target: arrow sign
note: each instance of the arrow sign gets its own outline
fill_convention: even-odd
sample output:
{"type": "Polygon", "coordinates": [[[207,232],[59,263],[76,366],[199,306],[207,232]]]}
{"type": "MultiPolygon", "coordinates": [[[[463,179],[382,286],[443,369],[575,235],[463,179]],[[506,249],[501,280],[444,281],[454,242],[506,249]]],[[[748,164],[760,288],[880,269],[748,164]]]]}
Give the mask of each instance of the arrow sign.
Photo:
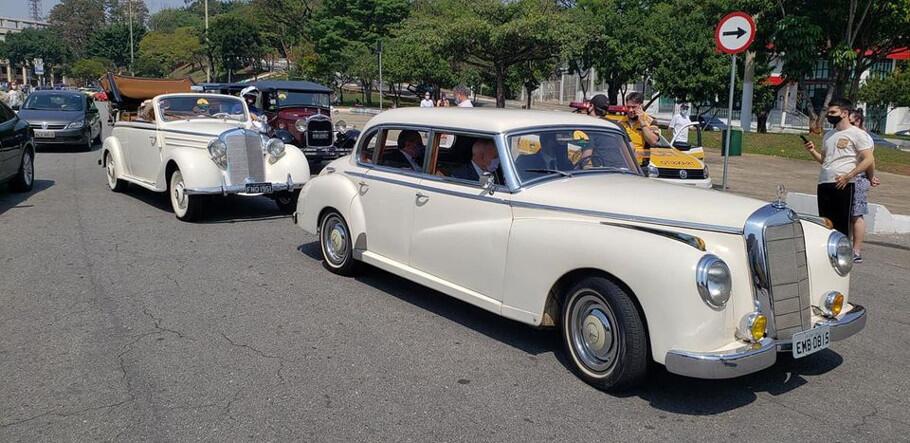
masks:
{"type": "Polygon", "coordinates": [[[751,16],[743,12],[737,11],[729,14],[720,20],[715,31],[715,41],[717,50],[724,53],[731,54],[736,54],[745,51],[755,39],[755,25],[751,16]]]}

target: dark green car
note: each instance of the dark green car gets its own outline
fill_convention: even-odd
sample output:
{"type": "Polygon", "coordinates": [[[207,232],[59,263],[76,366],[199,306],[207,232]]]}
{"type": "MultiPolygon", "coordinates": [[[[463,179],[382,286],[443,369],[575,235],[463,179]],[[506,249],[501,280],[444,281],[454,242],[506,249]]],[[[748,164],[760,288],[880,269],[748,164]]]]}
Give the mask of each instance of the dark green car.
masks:
{"type": "Polygon", "coordinates": [[[0,184],[10,182],[10,190],[17,192],[26,192],[32,189],[34,181],[34,166],[35,152],[29,125],[26,121],[20,118],[14,111],[4,104],[0,102],[0,184]]]}

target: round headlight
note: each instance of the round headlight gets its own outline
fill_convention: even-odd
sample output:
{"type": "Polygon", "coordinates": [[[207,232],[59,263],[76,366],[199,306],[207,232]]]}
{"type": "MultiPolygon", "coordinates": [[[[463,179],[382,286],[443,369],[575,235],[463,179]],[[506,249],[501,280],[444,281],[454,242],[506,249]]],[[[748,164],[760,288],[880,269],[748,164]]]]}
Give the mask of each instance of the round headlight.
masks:
{"type": "Polygon", "coordinates": [[[298,119],[295,123],[295,128],[300,132],[305,132],[307,128],[307,123],[305,119],[298,119]]]}
{"type": "Polygon", "coordinates": [[[698,290],[704,302],[714,309],[720,309],[724,307],[730,297],[732,282],[729,268],[724,261],[713,255],[706,255],[699,261],[696,271],[696,279],[698,290]]]}
{"type": "Polygon", "coordinates": [[[211,158],[217,165],[223,169],[225,169],[227,165],[227,149],[226,145],[222,140],[218,139],[214,139],[208,144],[207,149],[209,154],[211,158]]]}
{"type": "Polygon", "coordinates": [[[266,150],[272,157],[277,158],[283,155],[285,150],[285,145],[283,141],[279,139],[275,138],[270,138],[266,144],[266,150]]]}
{"type": "Polygon", "coordinates": [[[841,276],[845,276],[852,270],[853,262],[853,248],[850,239],[838,231],[834,231],[829,236],[827,244],[827,252],[832,265],[836,272],[841,276]]]}
{"type": "Polygon", "coordinates": [[[739,327],[736,335],[741,339],[754,343],[758,342],[766,336],[767,326],[767,318],[762,314],[758,312],[751,312],[743,317],[740,321],[739,327]]]}
{"type": "Polygon", "coordinates": [[[347,123],[343,120],[338,120],[335,124],[335,130],[342,133],[346,131],[347,129],[347,123]]]}
{"type": "Polygon", "coordinates": [[[659,169],[655,166],[653,164],[649,164],[646,169],[647,175],[650,177],[658,177],[659,175],[659,169]]]}

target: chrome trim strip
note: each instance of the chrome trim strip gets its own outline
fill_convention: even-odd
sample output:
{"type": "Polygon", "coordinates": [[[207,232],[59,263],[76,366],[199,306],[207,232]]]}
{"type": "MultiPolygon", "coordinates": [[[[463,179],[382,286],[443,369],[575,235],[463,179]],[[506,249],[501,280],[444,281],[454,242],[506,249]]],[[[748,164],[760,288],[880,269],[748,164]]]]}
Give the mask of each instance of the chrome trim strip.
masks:
{"type": "Polygon", "coordinates": [[[668,351],[665,358],[666,369],[670,372],[685,376],[706,379],[720,379],[733,378],[756,372],[771,366],[776,362],[777,354],[774,339],[765,338],[757,343],[747,345],[728,351],[703,353],[674,350],[668,351]]]}
{"type": "MultiPolygon", "coordinates": [[[[246,192],[245,184],[241,185],[231,185],[207,187],[191,188],[184,189],[187,195],[213,195],[242,194],[246,192]]],[[[305,184],[301,183],[291,183],[291,186],[284,182],[271,183],[273,193],[288,190],[294,190],[302,188],[305,184]]],[[[254,194],[258,196],[263,194],[254,194]]]]}
{"type": "Polygon", "coordinates": [[[828,229],[832,229],[825,220],[827,220],[826,218],[805,214],[798,214],[799,218],[806,221],[819,225],[828,229]]]}
{"type": "Polygon", "coordinates": [[[533,209],[537,209],[571,213],[581,215],[638,223],[652,224],[657,225],[721,233],[725,234],[742,235],[743,231],[741,228],[719,225],[706,224],[694,222],[633,215],[580,209],[546,205],[519,201],[512,201],[512,206],[533,209]]]}
{"type": "Polygon", "coordinates": [[[700,237],[673,231],[665,230],[644,226],[610,222],[606,222],[602,221],[601,224],[606,225],[630,229],[641,231],[661,236],[684,243],[701,251],[705,251],[705,243],[700,237]]]}
{"type": "MultiPolygon", "coordinates": [[[[437,193],[447,195],[472,199],[492,203],[509,205],[509,200],[496,198],[495,195],[491,196],[481,188],[476,187],[477,191],[481,193],[477,195],[469,193],[460,192],[441,188],[413,183],[375,175],[371,175],[350,171],[345,171],[344,173],[355,177],[384,182],[437,193]]],[[[472,188],[474,186],[446,181],[440,181],[440,183],[454,184],[472,188]]],[[[506,188],[499,186],[503,191],[507,192],[506,188]]],[[[418,177],[425,180],[430,177],[418,177]]]]}

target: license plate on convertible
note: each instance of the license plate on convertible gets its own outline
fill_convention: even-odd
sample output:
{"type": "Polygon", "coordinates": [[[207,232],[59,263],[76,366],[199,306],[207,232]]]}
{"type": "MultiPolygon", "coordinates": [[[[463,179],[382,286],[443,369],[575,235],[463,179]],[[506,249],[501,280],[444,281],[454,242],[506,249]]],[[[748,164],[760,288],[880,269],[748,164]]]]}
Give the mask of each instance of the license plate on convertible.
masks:
{"type": "Polygon", "coordinates": [[[259,193],[266,193],[264,194],[272,193],[272,183],[250,183],[245,185],[245,192],[250,194],[259,193]]]}
{"type": "Polygon", "coordinates": [[[819,351],[828,348],[830,344],[830,326],[821,326],[809,330],[794,334],[792,338],[792,352],[793,358],[801,358],[819,351]]]}

